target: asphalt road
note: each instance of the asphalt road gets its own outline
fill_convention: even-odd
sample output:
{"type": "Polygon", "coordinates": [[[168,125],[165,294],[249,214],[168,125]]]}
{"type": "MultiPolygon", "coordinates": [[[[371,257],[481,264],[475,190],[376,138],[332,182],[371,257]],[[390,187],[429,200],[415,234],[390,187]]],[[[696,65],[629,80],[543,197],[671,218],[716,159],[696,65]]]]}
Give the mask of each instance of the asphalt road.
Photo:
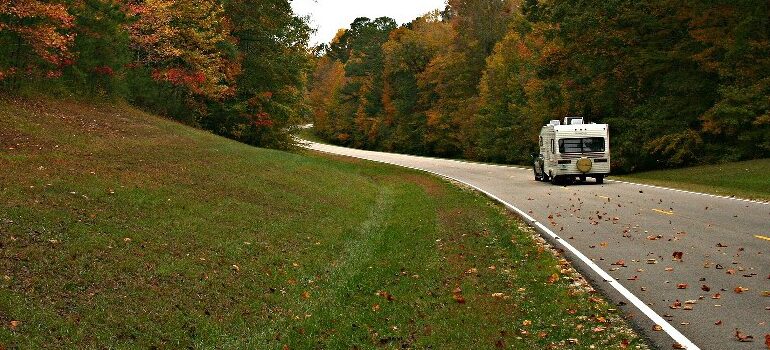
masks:
{"type": "Polygon", "coordinates": [[[388,163],[426,171],[463,182],[504,203],[540,231],[556,248],[564,250],[567,257],[595,286],[625,311],[637,328],[647,335],[653,345],[661,349],[670,349],[678,342],[690,349],[767,349],[764,336],[770,333],[770,296],[762,296],[770,287],[770,204],[613,181],[600,185],[591,183],[560,186],[535,181],[530,169],[358,150],[308,142],[308,148],[318,151],[388,163]],[[753,342],[740,342],[736,336],[736,328],[743,335],[753,337],[753,342]],[[673,255],[681,251],[681,260],[673,255]]]}

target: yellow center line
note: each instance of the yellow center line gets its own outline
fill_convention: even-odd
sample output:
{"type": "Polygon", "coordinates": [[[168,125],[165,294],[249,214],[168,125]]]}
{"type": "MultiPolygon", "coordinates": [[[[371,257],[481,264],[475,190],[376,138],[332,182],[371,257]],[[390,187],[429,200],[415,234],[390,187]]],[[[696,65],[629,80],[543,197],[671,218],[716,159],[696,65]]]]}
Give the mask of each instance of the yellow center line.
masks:
{"type": "Polygon", "coordinates": [[[754,237],[756,238],[765,240],[770,241],[770,237],[759,235],[755,235],[754,237]]]}
{"type": "Polygon", "coordinates": [[[674,215],[674,212],[672,211],[668,211],[660,209],[652,209],[652,211],[662,214],[667,215],[674,215]]]}

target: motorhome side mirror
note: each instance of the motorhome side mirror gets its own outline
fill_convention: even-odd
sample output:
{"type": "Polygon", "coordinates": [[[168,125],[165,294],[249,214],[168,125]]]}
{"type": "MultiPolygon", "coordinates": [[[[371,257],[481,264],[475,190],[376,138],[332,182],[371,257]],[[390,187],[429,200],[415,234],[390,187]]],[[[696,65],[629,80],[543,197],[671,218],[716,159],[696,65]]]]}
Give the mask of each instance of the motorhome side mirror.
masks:
{"type": "Polygon", "coordinates": [[[531,157],[533,158],[537,158],[541,155],[540,154],[536,152],[532,152],[534,153],[531,153],[531,157]]]}

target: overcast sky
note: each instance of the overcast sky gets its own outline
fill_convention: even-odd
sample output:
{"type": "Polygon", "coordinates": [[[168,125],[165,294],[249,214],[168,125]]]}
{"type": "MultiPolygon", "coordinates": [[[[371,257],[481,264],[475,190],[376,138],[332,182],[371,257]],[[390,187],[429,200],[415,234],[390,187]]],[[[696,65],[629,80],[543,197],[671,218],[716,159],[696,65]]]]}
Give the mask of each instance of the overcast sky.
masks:
{"type": "Polygon", "coordinates": [[[340,28],[349,28],[350,23],[356,18],[361,17],[375,18],[385,16],[393,18],[400,24],[407,23],[424,14],[437,9],[444,9],[446,0],[291,0],[292,6],[296,14],[301,16],[310,15],[310,26],[318,30],[311,39],[311,44],[328,43],[340,28]]]}

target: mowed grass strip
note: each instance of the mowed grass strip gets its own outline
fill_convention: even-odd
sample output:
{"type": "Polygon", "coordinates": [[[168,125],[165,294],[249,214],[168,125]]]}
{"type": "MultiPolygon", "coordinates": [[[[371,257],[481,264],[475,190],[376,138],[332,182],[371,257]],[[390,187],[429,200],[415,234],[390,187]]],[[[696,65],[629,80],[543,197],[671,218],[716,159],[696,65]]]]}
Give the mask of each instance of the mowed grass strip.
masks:
{"type": "Polygon", "coordinates": [[[476,193],[422,173],[350,159],[307,153],[294,154],[250,147],[121,106],[84,104],[75,102],[15,100],[7,97],[0,105],[0,348],[144,348],[299,349],[432,348],[436,349],[543,348],[601,348],[646,347],[618,313],[580,282],[569,266],[540,244],[508,213],[476,193]]]}
{"type": "Polygon", "coordinates": [[[642,183],[725,196],[733,196],[750,199],[770,201],[770,159],[753,160],[713,165],[709,165],[667,170],[645,172],[620,176],[613,176],[612,179],[642,183]]]}

